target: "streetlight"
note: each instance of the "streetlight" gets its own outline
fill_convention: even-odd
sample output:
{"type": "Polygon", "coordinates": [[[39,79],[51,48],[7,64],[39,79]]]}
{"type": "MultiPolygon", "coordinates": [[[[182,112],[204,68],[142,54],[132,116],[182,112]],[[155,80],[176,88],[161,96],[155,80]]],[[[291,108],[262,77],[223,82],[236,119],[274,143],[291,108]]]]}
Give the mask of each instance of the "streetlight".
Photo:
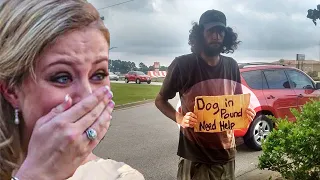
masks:
{"type": "Polygon", "coordinates": [[[111,50],[116,48],[118,47],[113,47],[109,48],[109,50],[111,50]]]}

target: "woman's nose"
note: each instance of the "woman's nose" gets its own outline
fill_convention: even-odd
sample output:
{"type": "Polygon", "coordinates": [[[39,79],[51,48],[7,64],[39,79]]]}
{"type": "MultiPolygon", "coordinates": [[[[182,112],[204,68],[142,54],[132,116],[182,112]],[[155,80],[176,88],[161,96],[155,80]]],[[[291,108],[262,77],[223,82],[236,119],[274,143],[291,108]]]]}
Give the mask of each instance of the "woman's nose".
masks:
{"type": "Polygon", "coordinates": [[[93,90],[94,90],[92,85],[88,82],[84,82],[77,84],[74,88],[74,93],[73,102],[76,103],[77,103],[91,94],[92,94],[93,90]]]}

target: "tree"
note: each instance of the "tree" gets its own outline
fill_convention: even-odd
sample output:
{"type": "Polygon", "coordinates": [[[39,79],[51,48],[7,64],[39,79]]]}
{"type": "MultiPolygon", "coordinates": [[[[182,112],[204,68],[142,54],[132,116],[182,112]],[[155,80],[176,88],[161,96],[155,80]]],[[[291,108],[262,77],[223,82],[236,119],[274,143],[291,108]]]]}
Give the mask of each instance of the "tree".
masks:
{"type": "Polygon", "coordinates": [[[147,74],[148,69],[149,69],[145,64],[141,62],[140,64],[139,62],[139,70],[147,74]]]}
{"type": "Polygon", "coordinates": [[[154,69],[155,71],[154,66],[149,66],[148,69],[148,71],[154,71],[154,69]]]}
{"type": "Polygon", "coordinates": [[[113,60],[110,59],[109,62],[109,68],[111,72],[119,72],[123,74],[127,73],[129,71],[137,70],[137,68],[134,62],[129,61],[113,60]]]}
{"type": "Polygon", "coordinates": [[[161,71],[167,71],[168,67],[164,66],[162,66],[158,69],[161,71]]]}
{"type": "Polygon", "coordinates": [[[317,77],[318,73],[317,71],[311,71],[307,73],[310,77],[315,78],[313,77],[317,77]]]}
{"type": "Polygon", "coordinates": [[[280,64],[284,64],[285,60],[284,59],[280,59],[279,62],[280,64]]]}
{"type": "Polygon", "coordinates": [[[129,61],[126,63],[129,63],[129,71],[136,71],[137,69],[137,68],[134,62],[129,61]]]}
{"type": "Polygon", "coordinates": [[[316,26],[317,24],[316,20],[319,19],[320,21],[320,3],[318,6],[317,4],[317,9],[312,9],[314,10],[310,9],[308,11],[307,18],[311,19],[316,26]]]}

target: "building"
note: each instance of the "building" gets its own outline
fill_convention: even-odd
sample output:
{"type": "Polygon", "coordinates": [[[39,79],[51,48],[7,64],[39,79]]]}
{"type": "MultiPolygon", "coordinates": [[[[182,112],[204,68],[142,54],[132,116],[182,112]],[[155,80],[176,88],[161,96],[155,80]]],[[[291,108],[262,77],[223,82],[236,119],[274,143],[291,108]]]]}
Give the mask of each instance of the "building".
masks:
{"type": "Polygon", "coordinates": [[[320,77],[320,61],[313,60],[309,60],[299,61],[299,65],[297,60],[282,60],[284,59],[280,60],[272,63],[279,64],[283,64],[287,66],[292,67],[298,68],[302,70],[307,73],[314,72],[320,77]]]}

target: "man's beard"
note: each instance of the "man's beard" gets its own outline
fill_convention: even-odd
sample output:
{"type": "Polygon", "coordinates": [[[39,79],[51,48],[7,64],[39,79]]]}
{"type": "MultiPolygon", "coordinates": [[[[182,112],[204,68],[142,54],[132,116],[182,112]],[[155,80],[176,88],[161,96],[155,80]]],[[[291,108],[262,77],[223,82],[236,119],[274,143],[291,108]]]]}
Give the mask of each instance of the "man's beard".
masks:
{"type": "Polygon", "coordinates": [[[222,43],[218,43],[216,44],[219,45],[214,47],[208,44],[205,44],[204,47],[203,51],[204,53],[207,57],[211,57],[219,55],[222,51],[223,50],[223,46],[222,43]]]}

